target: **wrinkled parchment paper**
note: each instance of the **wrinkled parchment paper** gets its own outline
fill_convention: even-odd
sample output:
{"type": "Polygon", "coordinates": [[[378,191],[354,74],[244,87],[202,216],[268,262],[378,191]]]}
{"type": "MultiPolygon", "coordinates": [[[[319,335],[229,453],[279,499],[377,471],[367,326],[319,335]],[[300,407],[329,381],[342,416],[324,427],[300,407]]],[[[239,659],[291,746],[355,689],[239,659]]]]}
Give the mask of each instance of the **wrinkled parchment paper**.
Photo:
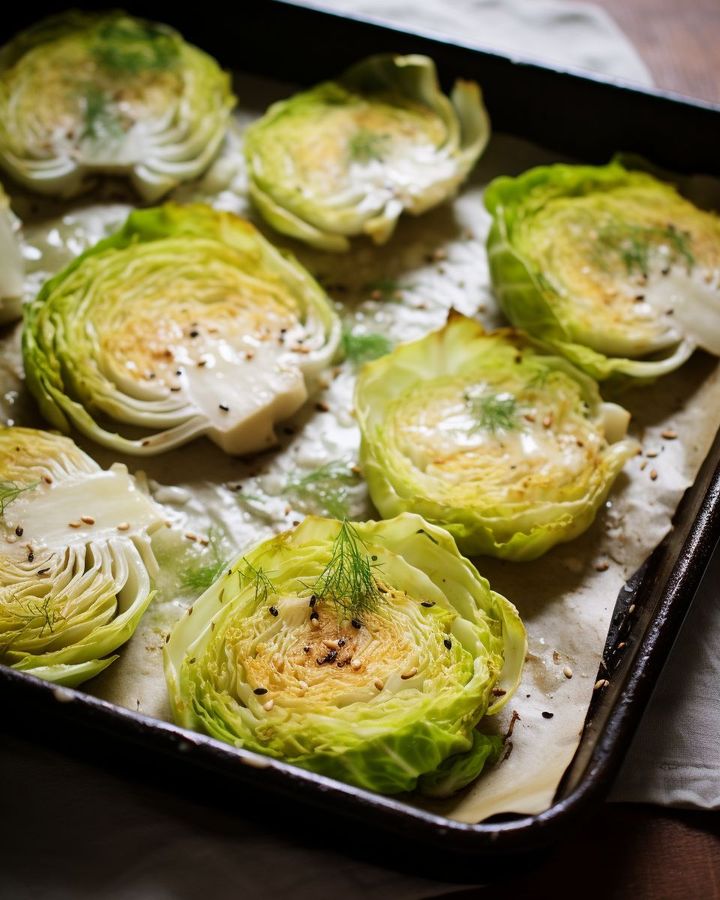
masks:
{"type": "MultiPolygon", "coordinates": [[[[628,392],[618,399],[633,413],[632,431],[641,442],[642,454],[629,461],[593,527],[578,540],[559,546],[535,563],[516,564],[485,558],[475,560],[481,573],[518,607],[528,632],[528,655],[521,687],[500,715],[483,723],[483,729],[506,734],[512,717],[515,721],[504,759],[454,799],[422,805],[461,822],[474,822],[501,812],[535,813],[547,808],[579,742],[615,601],[625,582],[667,532],[674,509],[709,448],[720,418],[720,379],[715,361],[698,353],[684,369],[653,386],[628,392]]],[[[306,512],[325,512],[320,505],[293,496],[287,484],[329,462],[341,460],[350,467],[357,459],[359,433],[352,415],[353,365],[346,362],[299,414],[279,429],[280,448],[248,460],[231,459],[205,439],[152,460],[122,459],[134,473],[141,472],[156,499],[165,505],[171,526],[153,541],[161,568],[156,599],[118,661],[83,689],[148,716],[170,719],[162,667],[162,646],[169,629],[196,595],[183,582],[198,566],[233,557],[253,544],[298,522],[306,512]],[[209,547],[195,539],[215,536],[209,547]]],[[[355,331],[381,332],[396,341],[414,339],[443,325],[450,307],[475,316],[489,329],[503,323],[491,294],[484,244],[490,220],[482,204],[482,188],[495,176],[562,159],[516,138],[496,135],[459,198],[417,219],[403,219],[392,242],[380,249],[360,241],[349,255],[335,256],[310,250],[264,230],[274,242],[289,247],[326,287],[345,323],[355,331]]],[[[14,207],[26,223],[27,291],[30,296],[47,276],[122,222],[131,206],[124,187],[108,185],[72,203],[43,202],[20,193],[13,194],[14,207]]],[[[273,100],[288,95],[293,88],[241,76],[236,85],[241,110],[221,156],[204,178],[173,193],[177,201],[203,200],[255,219],[244,197],[245,178],[239,153],[242,128],[273,100]]],[[[42,425],[22,384],[17,328],[4,334],[0,359],[0,402],[4,419],[19,424],[42,425]]],[[[376,516],[361,481],[347,487],[347,514],[356,519],[376,516]]],[[[79,443],[104,466],[119,457],[81,439],[79,443]]]]}

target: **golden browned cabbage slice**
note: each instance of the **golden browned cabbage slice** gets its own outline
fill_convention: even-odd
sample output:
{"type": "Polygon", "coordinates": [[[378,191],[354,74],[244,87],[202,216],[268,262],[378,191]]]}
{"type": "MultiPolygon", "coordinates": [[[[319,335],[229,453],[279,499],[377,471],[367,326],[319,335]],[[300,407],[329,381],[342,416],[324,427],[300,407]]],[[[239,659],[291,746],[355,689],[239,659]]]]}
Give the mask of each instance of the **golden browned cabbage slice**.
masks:
{"type": "Polygon", "coordinates": [[[497,758],[502,738],[482,734],[475,727],[484,714],[498,712],[518,685],[525,652],[525,630],[513,605],[492,590],[471,563],[460,555],[450,534],[415,515],[405,514],[389,521],[352,523],[309,516],[300,526],[255,546],[229,568],[175,626],[164,654],[170,701],[177,722],[213,737],[372,790],[391,794],[416,788],[435,795],[448,794],[473,780],[489,760],[497,758]]]}
{"type": "Polygon", "coordinates": [[[209,55],[186,43],[174,29],[116,12],[93,14],[74,11],[46,20],[17,36],[0,51],[0,162],[13,177],[31,189],[51,195],[71,196],[87,188],[97,174],[127,175],[144,200],[154,201],[179,183],[198,176],[214,157],[224,136],[234,99],[228,76],[209,55]]]}
{"type": "Polygon", "coordinates": [[[595,382],[563,358],[535,349],[524,335],[507,330],[488,333],[475,321],[453,313],[445,327],[419,340],[396,347],[392,353],[364,366],[357,382],[355,404],[362,435],[361,462],[373,502],[384,517],[411,510],[448,529],[464,552],[489,554],[515,560],[534,559],[559,542],[572,539],[589,527],[626,460],[637,452],[636,442],[625,437],[630,416],[622,407],[602,401],[595,382]]]}
{"type": "Polygon", "coordinates": [[[423,56],[380,55],[361,61],[338,78],[273,105],[262,118],[248,129],[246,143],[250,195],[265,219],[277,230],[324,250],[348,251],[351,237],[364,234],[380,245],[389,239],[403,210],[418,215],[455,194],[482,152],[489,138],[489,123],[477,84],[458,80],[449,98],[441,92],[432,60],[423,56]]]}

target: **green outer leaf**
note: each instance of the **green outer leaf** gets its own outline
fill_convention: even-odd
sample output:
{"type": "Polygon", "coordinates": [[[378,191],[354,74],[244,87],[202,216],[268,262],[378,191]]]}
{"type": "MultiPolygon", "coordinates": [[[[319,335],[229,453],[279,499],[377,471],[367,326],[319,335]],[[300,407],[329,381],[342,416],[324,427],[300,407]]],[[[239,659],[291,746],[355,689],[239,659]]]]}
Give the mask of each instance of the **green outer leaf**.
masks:
{"type": "MultiPolygon", "coordinates": [[[[437,770],[449,756],[454,758],[429,788],[438,793],[455,789],[479,772],[484,753],[473,727],[485,713],[496,713],[508,700],[519,682],[526,649],[525,630],[513,605],[492,590],[470,562],[461,556],[450,534],[414,515],[406,514],[389,521],[352,523],[387,585],[410,594],[412,599],[391,602],[401,604],[419,599],[433,598],[434,607],[422,610],[421,626],[408,616],[403,634],[429,639],[439,628],[439,640],[447,633],[442,623],[450,622],[451,650],[439,642],[444,661],[427,660],[423,676],[436,678],[428,692],[400,681],[399,692],[341,705],[311,705],[291,713],[279,696],[270,714],[261,709],[265,697],[256,697],[245,683],[241,666],[225,675],[227,629],[266,618],[292,634],[293,625],[286,625],[280,599],[290,596],[323,570],[341,526],[341,522],[309,516],[299,527],[260,544],[240,558],[222,578],[200,598],[175,627],[165,648],[165,668],[172,713],[178,724],[208,733],[217,738],[377,792],[394,793],[413,789],[421,776],[437,770]],[[279,599],[273,600],[280,613],[274,620],[267,613],[267,599],[256,601],[252,583],[241,576],[248,564],[270,574],[279,599]],[[507,692],[491,703],[496,685],[507,692]]],[[[331,665],[323,670],[329,680],[335,670],[331,665]]],[[[384,614],[400,616],[391,605],[384,614]]]]}
{"type": "Polygon", "coordinates": [[[449,530],[464,553],[487,554],[517,561],[535,560],[557,543],[571,540],[590,526],[624,464],[636,451],[635,441],[619,440],[606,448],[600,470],[593,474],[590,493],[574,499],[548,497],[544,503],[509,503],[490,506],[469,493],[465,504],[448,504],[440,494],[429,497],[413,464],[397,449],[386,427],[385,416],[390,405],[407,391],[423,391],[423,385],[446,375],[463,375],[471,378],[506,367],[516,367],[515,358],[520,349],[526,357],[539,357],[545,370],[559,372],[577,382],[592,419],[599,423],[603,405],[595,383],[562,357],[544,355],[523,336],[506,330],[487,334],[477,322],[453,313],[445,327],[419,340],[400,345],[389,355],[365,365],[356,384],[355,407],[362,436],[360,462],[374,504],[383,516],[388,518],[407,511],[415,512],[449,530]]]}
{"type": "Polygon", "coordinates": [[[119,658],[118,654],[108,657],[75,664],[57,664],[50,666],[39,665],[31,666],[15,665],[13,668],[55,684],[74,688],[98,675],[119,658]]]}
{"type": "Polygon", "coordinates": [[[502,736],[494,735],[486,735],[476,730],[473,734],[473,747],[466,753],[449,757],[433,772],[423,775],[418,782],[418,788],[423,795],[431,797],[445,797],[451,795],[471,783],[487,765],[492,765],[500,759],[503,746],[502,736]]]}
{"type": "Polygon", "coordinates": [[[246,133],[245,150],[249,175],[249,196],[269,224],[282,233],[328,252],[345,252],[350,249],[350,237],[366,233],[377,244],[385,243],[391,236],[403,209],[417,215],[454,195],[473,167],[489,140],[490,126],[478,86],[472,82],[457,80],[449,98],[442,94],[432,60],[421,55],[401,56],[386,54],[368,58],[351,67],[335,82],[324,82],[309,90],[273,105],[260,120],[252,124],[246,133]],[[358,96],[382,95],[385,101],[393,97],[400,103],[409,101],[423,105],[434,112],[445,125],[446,137],[438,152],[454,160],[453,175],[419,190],[411,187],[404,200],[396,197],[382,208],[369,208],[365,196],[356,196],[349,200],[336,199],[324,205],[312,203],[294,183],[284,181],[282,168],[274,165],[270,154],[279,151],[274,128],[297,111],[310,112],[315,107],[348,103],[358,96]]]}
{"type": "MultiPolygon", "coordinates": [[[[22,338],[23,357],[27,382],[44,418],[59,431],[69,432],[72,426],[104,446],[133,455],[151,455],[171,449],[207,432],[211,424],[198,414],[141,439],[132,439],[107,429],[96,420],[96,409],[106,395],[116,401],[111,406],[117,423],[124,424],[123,393],[102,373],[101,354],[96,344],[76,319],[76,310],[65,302],[65,284],[78,269],[104,255],[170,238],[185,240],[202,239],[216,242],[237,252],[245,265],[257,271],[257,277],[268,277],[282,282],[296,297],[300,306],[317,317],[324,330],[326,343],[322,353],[331,358],[340,342],[341,324],[324,292],[304,268],[289,254],[283,254],[264,239],[254,226],[236,216],[202,204],[180,205],[169,203],[163,206],[133,211],[119,230],[86,250],[57,275],[45,282],[36,299],[24,307],[25,323],[22,338]]],[[[151,416],[147,427],[158,427],[151,416]]],[[[168,279],[173,276],[169,266],[168,279]]],[[[308,367],[320,364],[308,362],[308,367]]]]}
{"type": "Polygon", "coordinates": [[[644,173],[629,172],[616,161],[600,167],[558,164],[533,168],[517,177],[499,176],[487,188],[484,195],[486,207],[493,217],[487,241],[489,265],[493,287],[503,312],[515,326],[522,328],[552,351],[559,352],[597,380],[613,379],[621,382],[629,378],[652,380],[677,368],[687,360],[695,349],[694,341],[685,340],[652,358],[636,359],[607,356],[572,340],[568,325],[560,316],[553,294],[543,277],[514,244],[514,230],[520,221],[553,197],[582,195],[628,183],[651,184],[660,191],[675,191],[644,173]]]}

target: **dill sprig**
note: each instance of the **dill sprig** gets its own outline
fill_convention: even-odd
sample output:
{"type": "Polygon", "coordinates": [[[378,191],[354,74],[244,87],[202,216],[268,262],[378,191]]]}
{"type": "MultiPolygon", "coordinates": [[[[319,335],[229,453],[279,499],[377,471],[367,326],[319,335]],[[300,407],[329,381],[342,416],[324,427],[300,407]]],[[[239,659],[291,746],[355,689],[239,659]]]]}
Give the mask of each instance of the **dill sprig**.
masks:
{"type": "Polygon", "coordinates": [[[683,259],[689,269],[695,265],[695,259],[690,247],[689,235],[679,230],[671,223],[666,226],[653,227],[627,224],[613,223],[599,229],[597,246],[600,250],[601,256],[614,255],[620,259],[628,275],[637,274],[648,275],[652,252],[661,244],[669,245],[670,258],[673,263],[683,259]]]}
{"type": "Polygon", "coordinates": [[[382,598],[373,573],[375,566],[355,528],[345,519],[332,546],[331,558],[313,586],[313,592],[318,600],[332,603],[343,617],[349,619],[357,619],[374,610],[382,598]]]}
{"type": "Polygon", "coordinates": [[[517,427],[517,414],[518,410],[516,398],[510,394],[489,394],[473,395],[466,392],[465,399],[470,409],[471,414],[476,423],[472,430],[486,430],[494,433],[499,430],[511,430],[517,427]]]}
{"type": "Polygon", "coordinates": [[[185,572],[181,584],[184,589],[199,593],[202,592],[211,586],[223,572],[227,564],[227,559],[222,547],[223,535],[220,529],[213,526],[208,530],[208,542],[207,553],[209,557],[209,561],[194,567],[185,572]]]}
{"type": "MultiPolygon", "coordinates": [[[[42,599],[33,597],[20,599],[13,595],[12,599],[17,605],[18,609],[13,609],[10,605],[6,605],[6,611],[23,626],[15,635],[12,640],[16,639],[30,630],[39,628],[39,637],[44,637],[46,630],[52,635],[58,623],[66,621],[66,617],[56,608],[51,605],[53,595],[48,595],[42,599]]],[[[55,606],[59,598],[55,597],[55,606]]]]}
{"type": "Polygon", "coordinates": [[[90,84],[86,88],[84,96],[84,129],[81,137],[95,140],[118,137],[122,132],[122,128],[112,108],[110,100],[104,91],[94,84],[90,84]]]}
{"type": "Polygon", "coordinates": [[[261,566],[257,567],[253,566],[247,558],[243,557],[244,569],[237,569],[238,573],[245,582],[254,586],[254,601],[256,605],[261,605],[267,603],[270,597],[274,596],[276,592],[275,586],[261,566]]]}
{"type": "Polygon", "coordinates": [[[386,152],[389,140],[389,136],[384,134],[371,131],[372,130],[362,128],[353,134],[348,144],[349,155],[352,160],[359,162],[368,162],[373,160],[382,161],[383,155],[386,152]]]}
{"type": "Polygon", "coordinates": [[[379,333],[354,333],[347,328],[342,335],[342,348],[346,359],[357,364],[376,359],[389,353],[393,347],[392,341],[384,335],[379,333]]]}
{"type": "Polygon", "coordinates": [[[174,37],[151,23],[145,23],[124,19],[108,22],[99,30],[97,42],[93,48],[93,55],[98,63],[109,73],[119,75],[137,74],[146,71],[160,71],[169,68],[175,61],[179,53],[174,37]]]}
{"type": "Polygon", "coordinates": [[[0,481],[0,518],[4,516],[7,507],[23,493],[34,489],[38,486],[39,482],[35,482],[27,485],[20,485],[11,481],[0,481]]]}
{"type": "Polygon", "coordinates": [[[334,518],[345,519],[349,512],[349,489],[359,482],[359,475],[354,472],[346,460],[339,459],[330,461],[317,469],[304,476],[291,478],[286,485],[284,492],[288,496],[313,510],[319,509],[334,518]]]}

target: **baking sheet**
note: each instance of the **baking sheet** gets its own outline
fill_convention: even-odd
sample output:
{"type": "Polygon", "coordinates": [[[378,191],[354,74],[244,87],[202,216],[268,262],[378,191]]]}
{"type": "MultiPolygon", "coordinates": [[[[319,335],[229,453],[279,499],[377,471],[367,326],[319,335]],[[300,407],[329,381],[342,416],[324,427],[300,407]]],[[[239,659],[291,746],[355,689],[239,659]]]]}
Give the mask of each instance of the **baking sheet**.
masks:
{"type": "MultiPolygon", "coordinates": [[[[534,813],[546,809],[577,746],[592,693],[615,600],[626,580],[667,532],[673,511],[709,448],[719,421],[707,411],[720,409],[720,378],[715,360],[698,353],[685,368],[652,387],[636,390],[619,399],[633,412],[633,430],[644,451],[628,463],[594,526],[580,539],[556,548],[535,563],[515,564],[484,558],[476,561],[480,572],[517,605],[528,630],[528,657],[521,687],[501,715],[484,721],[483,728],[506,734],[515,718],[504,760],[457,797],[438,803],[407,799],[462,822],[474,822],[500,812],[534,813]],[[670,428],[679,435],[673,440],[661,437],[670,428]]],[[[189,574],[221,557],[228,558],[323,507],[296,497],[287,485],[331,462],[350,468],[357,460],[359,433],[352,414],[353,364],[345,363],[327,377],[326,386],[299,414],[279,428],[280,448],[251,459],[232,459],[206,440],[151,460],[123,459],[134,473],[140,472],[174,524],[153,541],[161,567],[157,598],[118,661],[84,689],[100,697],[150,716],[169,719],[162,665],[162,647],[167,632],[196,594],[185,585],[189,574]]],[[[416,338],[442,325],[450,308],[478,317],[489,329],[502,322],[491,294],[484,246],[489,220],[482,204],[482,187],[495,176],[562,159],[516,138],[497,135],[459,198],[417,219],[404,219],[390,244],[380,249],[359,241],[351,254],[338,257],[309,250],[265,231],[275,243],[289,247],[326,286],[347,326],[355,332],[380,332],[397,341],[416,338]]],[[[71,203],[54,203],[12,192],[15,210],[26,221],[27,291],[30,296],[48,274],[121,223],[131,206],[123,185],[107,184],[98,192],[71,203]]],[[[241,108],[222,155],[204,178],[173,193],[177,201],[204,200],[255,219],[244,198],[245,178],[239,152],[242,128],[274,100],[288,95],[293,87],[240,76],[235,84],[241,108]]],[[[17,341],[19,328],[4,334],[0,366],[0,397],[5,418],[18,424],[41,425],[22,384],[17,341]]],[[[347,515],[356,519],[376,516],[360,479],[344,488],[347,515]]],[[[119,457],[80,439],[83,447],[105,467],[119,457]]]]}

